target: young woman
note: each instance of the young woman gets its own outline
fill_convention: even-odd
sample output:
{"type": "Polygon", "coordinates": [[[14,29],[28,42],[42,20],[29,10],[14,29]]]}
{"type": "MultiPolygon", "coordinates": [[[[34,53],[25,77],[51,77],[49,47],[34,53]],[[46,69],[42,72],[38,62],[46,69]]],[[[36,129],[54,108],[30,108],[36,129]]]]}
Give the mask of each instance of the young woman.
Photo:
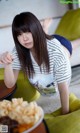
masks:
{"type": "Polygon", "coordinates": [[[35,86],[42,95],[49,96],[54,95],[57,89],[58,88],[60,95],[61,104],[62,110],[62,114],[67,114],[69,111],[69,85],[71,78],[71,68],[69,58],[72,53],[72,47],[70,42],[66,40],[68,42],[69,46],[70,47],[65,46],[65,40],[63,46],[58,40],[60,39],[56,39],[56,36],[46,34],[43,30],[43,29],[39,21],[34,14],[33,14],[29,12],[24,12],[15,16],[15,17],[12,24],[12,30],[13,38],[15,43],[15,47],[13,50],[12,54],[11,54],[8,52],[3,53],[0,57],[0,63],[4,64],[4,69],[5,67],[4,74],[4,81],[7,87],[11,87],[14,86],[17,80],[19,72],[22,69],[24,73],[24,75],[28,77],[29,81],[35,86]]]}

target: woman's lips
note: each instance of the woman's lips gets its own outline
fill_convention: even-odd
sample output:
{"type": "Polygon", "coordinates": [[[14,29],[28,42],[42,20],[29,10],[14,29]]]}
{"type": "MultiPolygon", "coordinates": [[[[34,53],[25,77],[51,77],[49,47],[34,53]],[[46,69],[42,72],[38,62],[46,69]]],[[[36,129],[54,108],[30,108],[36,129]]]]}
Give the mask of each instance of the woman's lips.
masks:
{"type": "Polygon", "coordinates": [[[30,45],[32,43],[30,42],[26,43],[23,45],[30,45]]]}
{"type": "Polygon", "coordinates": [[[29,43],[25,43],[24,46],[27,47],[32,47],[32,43],[30,41],[29,43]]]}

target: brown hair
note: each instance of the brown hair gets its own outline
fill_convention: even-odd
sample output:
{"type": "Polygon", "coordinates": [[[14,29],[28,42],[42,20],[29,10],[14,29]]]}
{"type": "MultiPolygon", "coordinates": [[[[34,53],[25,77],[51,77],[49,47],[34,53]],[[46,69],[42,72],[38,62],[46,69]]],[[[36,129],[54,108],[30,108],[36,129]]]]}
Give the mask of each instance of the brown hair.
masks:
{"type": "MultiPolygon", "coordinates": [[[[17,36],[22,32],[31,32],[32,34],[33,39],[34,43],[34,47],[37,58],[41,65],[43,63],[46,68],[46,71],[49,72],[49,68],[50,68],[49,64],[49,60],[47,48],[46,39],[50,39],[53,37],[46,34],[44,33],[46,32],[44,32],[39,20],[36,17],[36,16],[29,12],[24,12],[22,13],[21,13],[15,16],[12,24],[12,31],[15,44],[18,55],[21,65],[22,69],[24,73],[25,74],[30,76],[33,75],[34,71],[31,58],[30,56],[30,52],[29,49],[26,48],[21,45],[18,41],[17,36]]],[[[41,66],[40,69],[41,71],[41,66]]]]}

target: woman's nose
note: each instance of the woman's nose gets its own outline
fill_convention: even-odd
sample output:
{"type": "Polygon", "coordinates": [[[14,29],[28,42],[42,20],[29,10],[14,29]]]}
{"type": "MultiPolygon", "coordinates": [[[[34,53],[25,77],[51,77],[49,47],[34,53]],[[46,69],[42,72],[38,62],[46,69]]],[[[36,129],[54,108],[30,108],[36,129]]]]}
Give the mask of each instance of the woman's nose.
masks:
{"type": "Polygon", "coordinates": [[[26,33],[23,33],[23,40],[28,40],[28,35],[27,37],[26,33]]]}

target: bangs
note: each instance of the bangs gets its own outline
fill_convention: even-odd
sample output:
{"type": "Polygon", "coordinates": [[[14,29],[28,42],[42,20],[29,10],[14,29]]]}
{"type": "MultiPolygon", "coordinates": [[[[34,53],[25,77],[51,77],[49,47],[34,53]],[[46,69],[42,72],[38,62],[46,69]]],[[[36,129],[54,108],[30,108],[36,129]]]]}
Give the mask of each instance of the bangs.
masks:
{"type": "Polygon", "coordinates": [[[17,25],[14,29],[14,32],[16,35],[17,36],[24,32],[30,32],[29,26],[27,25],[21,25],[19,26],[17,28],[17,25]]]}

